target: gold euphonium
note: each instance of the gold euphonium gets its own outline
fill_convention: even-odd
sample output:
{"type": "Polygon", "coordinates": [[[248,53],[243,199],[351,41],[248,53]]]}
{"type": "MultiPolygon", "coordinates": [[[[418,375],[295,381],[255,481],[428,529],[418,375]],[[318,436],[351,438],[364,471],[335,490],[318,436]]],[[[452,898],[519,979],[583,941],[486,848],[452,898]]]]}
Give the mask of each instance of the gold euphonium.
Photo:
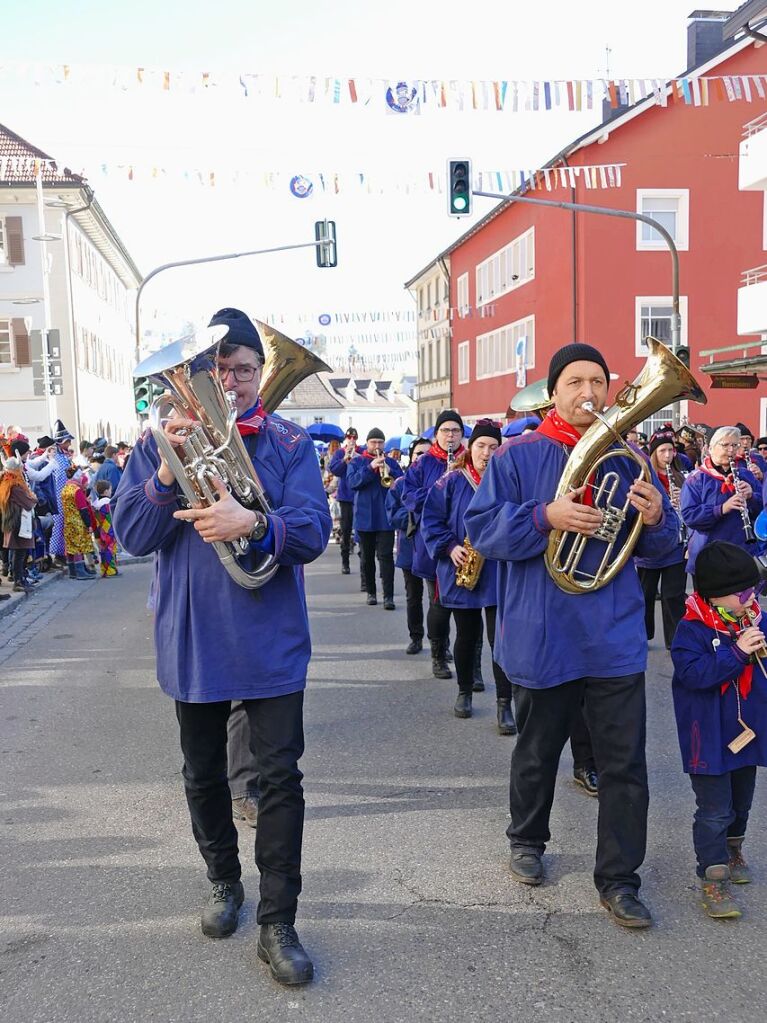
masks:
{"type": "MultiPolygon", "coordinates": [[[[632,384],[626,384],[617,395],[614,404],[603,413],[586,404],[582,407],[595,415],[596,421],[586,431],[574,447],[558,485],[554,501],[587,484],[606,461],[612,458],[631,458],[641,470],[636,478],[648,481],[652,478],[646,458],[635,452],[623,439],[622,435],[674,401],[690,399],[705,405],[706,396],[686,366],[659,340],[648,336],[649,356],[640,374],[632,384]],[[617,442],[621,449],[611,447],[617,442]]],[[[565,530],[552,530],[545,555],[546,568],[556,585],[565,592],[576,594],[595,591],[610,583],[631,557],[643,525],[641,516],[637,514],[624,544],[612,559],[613,549],[631,506],[628,496],[622,506],[611,503],[621,483],[621,476],[613,470],[604,474],[594,495],[594,506],[603,513],[603,520],[595,535],[591,537],[565,530]],[[602,542],[606,548],[594,574],[578,568],[586,546],[590,542],[602,542]]]]}
{"type": "MultiPolygon", "coordinates": [[[[219,498],[211,482],[213,476],[223,481],[229,491],[244,507],[267,514],[273,510],[264,488],[236,426],[237,414],[235,392],[225,392],[217,370],[216,360],[219,344],[226,341],[227,326],[214,326],[180,339],[142,361],[133,372],[134,377],[150,377],[161,382],[167,392],[154,401],[149,411],[149,423],[159,451],[173,473],[188,504],[196,508],[211,506],[219,498]],[[165,435],[163,424],[172,415],[196,421],[179,447],[172,445],[165,435]]],[[[273,412],[292,389],[306,376],[330,369],[325,363],[299,344],[267,325],[256,321],[265,352],[259,394],[266,412],[273,412]]],[[[258,589],[272,578],[278,567],[276,557],[267,553],[254,561],[248,539],[244,537],[233,541],[215,542],[213,546],[226,571],[237,584],[248,589],[258,589]]]]}

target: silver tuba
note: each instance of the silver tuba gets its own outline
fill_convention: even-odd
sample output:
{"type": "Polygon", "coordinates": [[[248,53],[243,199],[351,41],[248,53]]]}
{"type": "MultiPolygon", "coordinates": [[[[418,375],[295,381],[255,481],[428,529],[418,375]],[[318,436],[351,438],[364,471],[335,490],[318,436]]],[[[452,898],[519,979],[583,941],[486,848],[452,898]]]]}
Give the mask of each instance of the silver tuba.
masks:
{"type": "MultiPolygon", "coordinates": [[[[155,400],[149,411],[149,423],[159,451],[173,473],[188,504],[197,508],[211,506],[218,498],[210,479],[217,477],[244,507],[267,514],[273,511],[270,502],[236,426],[237,416],[234,392],[225,392],[217,371],[216,360],[219,345],[228,331],[227,326],[214,326],[180,339],[142,361],[133,372],[134,377],[149,377],[166,387],[166,393],[155,400]],[[162,424],[174,415],[197,421],[198,425],[188,431],[182,446],[175,447],[166,438],[162,424]]],[[[266,412],[273,412],[292,389],[308,375],[331,369],[324,362],[296,342],[263,323],[256,321],[266,355],[259,392],[266,412]]],[[[237,584],[247,589],[258,589],[272,578],[278,567],[276,557],[267,553],[255,561],[247,537],[232,541],[214,542],[213,546],[226,571],[237,584]]]]}

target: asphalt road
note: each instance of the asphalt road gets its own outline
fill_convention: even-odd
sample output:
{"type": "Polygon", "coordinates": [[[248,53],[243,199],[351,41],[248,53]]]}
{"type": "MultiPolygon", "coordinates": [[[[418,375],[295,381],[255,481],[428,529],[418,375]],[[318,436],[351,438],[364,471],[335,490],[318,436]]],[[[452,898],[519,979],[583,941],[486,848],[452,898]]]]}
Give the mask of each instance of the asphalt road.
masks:
{"type": "Polygon", "coordinates": [[[740,891],[745,914],[738,923],[708,921],[697,904],[690,833],[693,798],[680,764],[671,708],[669,661],[655,643],[648,676],[651,815],[643,893],[657,922],[650,932],[622,932],[600,910],[591,878],[597,804],[571,783],[569,751],[562,759],[544,887],[532,890],[512,882],[507,871],[507,776],[513,740],[496,735],[492,691],[475,696],[475,717],[463,722],[451,716],[455,684],[431,678],[427,656],[406,657],[403,582],[397,577],[397,612],[365,607],[356,575],[341,577],[336,547],[307,572],[314,648],[306,706],[307,752],[302,762],[308,804],[298,933],[315,961],[316,981],[305,989],[285,990],[276,985],[255,956],[257,879],[249,829],[240,830],[246,899],[236,936],[217,943],[201,936],[198,916],[208,885],[191,835],[180,777],[180,758],[173,707],[154,682],[151,621],[144,604],[152,566],[128,565],[120,578],[89,583],[55,582],[2,622],[0,645],[0,1019],[5,1023],[202,1023],[248,1020],[362,1023],[428,1021],[714,1021],[763,1023],[767,1012],[763,967],[767,929],[767,788],[759,786],[746,848],[757,882],[740,891]]]}

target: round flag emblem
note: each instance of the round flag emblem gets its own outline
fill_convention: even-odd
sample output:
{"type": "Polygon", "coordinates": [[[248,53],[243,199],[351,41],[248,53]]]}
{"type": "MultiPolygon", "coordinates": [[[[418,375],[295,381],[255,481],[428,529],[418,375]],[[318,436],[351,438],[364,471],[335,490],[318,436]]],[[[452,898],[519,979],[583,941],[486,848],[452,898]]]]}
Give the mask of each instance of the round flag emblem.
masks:
{"type": "Polygon", "coordinates": [[[417,102],[417,90],[415,86],[410,86],[408,82],[399,81],[393,90],[390,86],[386,92],[386,101],[391,110],[397,113],[407,113],[415,109],[417,102]]]}
{"type": "Polygon", "coordinates": [[[313,188],[313,184],[311,180],[302,175],[297,175],[291,178],[289,187],[292,194],[298,198],[305,198],[311,195],[313,188]]]}
{"type": "Polygon", "coordinates": [[[331,322],[331,318],[329,314],[323,313],[325,314],[320,314],[318,318],[318,322],[323,326],[328,326],[331,322]]]}

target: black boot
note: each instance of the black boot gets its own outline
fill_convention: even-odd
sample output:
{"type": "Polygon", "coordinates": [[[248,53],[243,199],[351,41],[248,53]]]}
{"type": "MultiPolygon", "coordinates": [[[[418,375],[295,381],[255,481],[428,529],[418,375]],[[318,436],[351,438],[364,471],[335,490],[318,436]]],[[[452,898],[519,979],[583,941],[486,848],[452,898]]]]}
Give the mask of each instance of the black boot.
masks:
{"type": "Polygon", "coordinates": [[[447,663],[453,663],[453,657],[449,642],[449,640],[445,642],[444,658],[447,663]]]}
{"type": "Polygon", "coordinates": [[[237,928],[239,910],[244,899],[244,891],[241,881],[229,883],[214,883],[208,901],[203,909],[201,920],[202,931],[207,937],[222,938],[231,935],[237,928]]]}
{"type": "Polygon", "coordinates": [[[517,729],[511,705],[511,699],[497,699],[497,724],[499,735],[517,735],[517,729]]]}
{"type": "Polygon", "coordinates": [[[472,688],[474,692],[481,692],[485,690],[485,685],[483,680],[481,667],[483,642],[481,638],[475,648],[474,654],[473,677],[473,684],[472,688]]]}
{"type": "Polygon", "coordinates": [[[412,638],[410,643],[406,649],[406,654],[413,655],[420,653],[423,648],[422,638],[416,637],[417,638],[412,638]]]}
{"type": "Polygon", "coordinates": [[[310,982],[313,977],[313,965],[299,940],[294,927],[287,923],[279,922],[272,924],[265,924],[261,926],[258,940],[257,951],[258,958],[269,965],[273,978],[280,983],[287,985],[296,985],[310,982]]]}
{"type": "Polygon", "coordinates": [[[454,715],[458,718],[466,719],[472,717],[472,692],[467,692],[459,691],[454,707],[454,715]]]}
{"type": "Polygon", "coordinates": [[[432,672],[435,678],[446,679],[450,679],[453,677],[450,669],[447,664],[445,657],[444,641],[433,640],[430,641],[432,660],[432,672]]]}

